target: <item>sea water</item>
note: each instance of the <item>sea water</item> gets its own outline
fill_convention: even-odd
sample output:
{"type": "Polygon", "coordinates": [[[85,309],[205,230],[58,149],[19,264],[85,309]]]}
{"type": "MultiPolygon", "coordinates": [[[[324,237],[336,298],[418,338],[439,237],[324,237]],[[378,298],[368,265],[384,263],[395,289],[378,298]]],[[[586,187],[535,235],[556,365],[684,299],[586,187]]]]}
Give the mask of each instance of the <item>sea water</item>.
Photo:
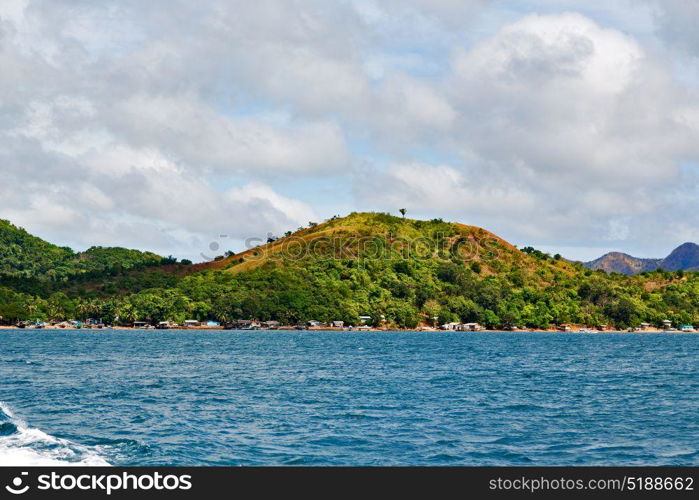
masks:
{"type": "Polygon", "coordinates": [[[699,465],[699,334],[623,334],[408,332],[210,331],[2,330],[0,336],[0,464],[179,465],[699,465]]]}

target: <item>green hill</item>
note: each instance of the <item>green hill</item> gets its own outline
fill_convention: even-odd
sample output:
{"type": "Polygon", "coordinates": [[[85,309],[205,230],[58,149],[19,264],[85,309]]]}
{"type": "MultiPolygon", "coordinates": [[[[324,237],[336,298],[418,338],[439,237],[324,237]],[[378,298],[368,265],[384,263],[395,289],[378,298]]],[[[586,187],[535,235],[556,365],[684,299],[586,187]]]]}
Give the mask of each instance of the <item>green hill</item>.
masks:
{"type": "Polygon", "coordinates": [[[29,278],[41,276],[46,276],[48,272],[66,275],[67,271],[64,267],[75,254],[70,248],[58,247],[28,233],[24,229],[16,227],[8,221],[0,219],[0,276],[29,278]]]}
{"type": "Polygon", "coordinates": [[[60,281],[82,275],[97,276],[106,273],[114,273],[147,266],[160,265],[163,259],[156,254],[120,248],[93,247],[84,252],[77,253],[66,247],[59,247],[30,234],[23,229],[13,225],[8,221],[0,219],[0,278],[26,278],[44,281],[60,281]]]}
{"type": "MultiPolygon", "coordinates": [[[[43,269],[51,269],[50,261],[72,270],[63,281],[22,289],[23,278],[0,290],[0,316],[7,318],[33,317],[58,319],[100,317],[107,322],[145,320],[216,319],[223,322],[238,319],[276,320],[288,325],[315,319],[321,321],[341,320],[355,325],[361,316],[371,316],[374,323],[394,327],[411,327],[432,322],[478,322],[491,328],[520,327],[543,328],[562,323],[597,325],[607,323],[620,327],[635,326],[643,321],[659,325],[666,318],[677,324],[699,324],[699,274],[686,272],[653,272],[630,276],[594,271],[528,247],[520,250],[485,229],[437,220],[419,221],[378,213],[357,213],[287,233],[284,237],[228,257],[192,266],[125,267],[123,260],[131,264],[154,254],[131,255],[122,249],[93,249],[78,255],[43,242],[52,259],[43,258],[43,269]],[[92,280],[81,279],[85,262],[92,262],[99,271],[92,280]]],[[[33,256],[41,253],[41,243],[29,238],[33,256]]],[[[21,244],[14,254],[25,255],[21,244]]]]}
{"type": "Polygon", "coordinates": [[[237,317],[256,317],[292,323],[312,319],[323,321],[338,320],[356,324],[359,315],[370,315],[376,322],[385,317],[388,323],[404,327],[413,327],[436,316],[439,322],[460,321],[478,321],[492,326],[520,324],[524,319],[515,310],[520,304],[528,316],[526,323],[544,327],[570,311],[558,313],[559,306],[539,302],[542,288],[553,290],[559,281],[565,281],[577,272],[575,266],[563,260],[537,258],[520,251],[500,238],[480,228],[436,220],[418,221],[381,214],[358,213],[308,228],[274,242],[212,263],[195,266],[198,271],[208,271],[207,277],[216,277],[215,292],[211,297],[199,295],[206,287],[197,286],[206,278],[190,276],[179,285],[189,294],[203,298],[221,297],[213,302],[213,314],[222,317],[228,312],[237,317]],[[548,312],[537,316],[535,307],[548,312]]]}
{"type": "Polygon", "coordinates": [[[214,262],[193,266],[194,274],[183,279],[176,287],[185,295],[209,306],[209,314],[220,319],[241,318],[274,319],[289,323],[314,319],[322,321],[337,320],[355,324],[359,315],[369,315],[376,321],[383,317],[390,325],[413,327],[436,316],[440,323],[453,321],[478,322],[493,328],[516,326],[546,328],[552,324],[571,323],[595,325],[607,323],[622,327],[633,326],[643,321],[659,324],[667,317],[678,323],[698,322],[699,279],[696,274],[649,273],[643,276],[629,277],[587,270],[580,264],[549,256],[532,248],[518,249],[484,229],[440,220],[418,221],[381,214],[357,213],[303,229],[278,240],[214,262]]]}
{"type": "MultiPolygon", "coordinates": [[[[516,269],[533,278],[536,270],[546,273],[556,270],[569,272],[576,268],[564,261],[554,262],[538,259],[524,253],[497,236],[481,228],[443,221],[439,219],[428,221],[405,219],[381,213],[354,213],[344,218],[334,218],[326,222],[303,229],[272,242],[220,260],[194,266],[194,270],[218,269],[237,273],[249,271],[272,264],[288,268],[307,266],[311,262],[332,260],[365,262],[385,260],[392,264],[401,259],[413,263],[420,262],[429,267],[437,266],[447,261],[467,263],[484,276],[509,272],[516,269]]],[[[537,279],[545,278],[540,272],[537,279]]]]}

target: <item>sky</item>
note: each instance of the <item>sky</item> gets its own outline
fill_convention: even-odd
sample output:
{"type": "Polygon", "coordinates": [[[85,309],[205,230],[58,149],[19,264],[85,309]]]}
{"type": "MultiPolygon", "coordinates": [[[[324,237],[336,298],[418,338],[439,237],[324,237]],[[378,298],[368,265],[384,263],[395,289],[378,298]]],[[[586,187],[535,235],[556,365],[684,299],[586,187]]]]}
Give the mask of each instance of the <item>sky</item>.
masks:
{"type": "Polygon", "coordinates": [[[262,238],[353,211],[408,211],[408,216],[449,220],[483,227],[520,246],[530,245],[574,259],[588,260],[614,249],[642,257],[662,257],[678,244],[699,239],[699,2],[682,0],[209,0],[2,0],[0,7],[0,216],[52,242],[82,250],[93,245],[133,247],[199,261],[228,249],[241,250],[247,238],[262,238]]]}

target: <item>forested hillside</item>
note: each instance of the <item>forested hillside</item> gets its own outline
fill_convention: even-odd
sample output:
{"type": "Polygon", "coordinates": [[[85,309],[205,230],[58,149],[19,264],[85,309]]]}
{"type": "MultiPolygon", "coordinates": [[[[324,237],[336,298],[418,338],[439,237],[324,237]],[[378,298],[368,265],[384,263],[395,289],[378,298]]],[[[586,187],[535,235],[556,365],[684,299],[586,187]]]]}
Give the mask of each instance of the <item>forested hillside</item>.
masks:
{"type": "Polygon", "coordinates": [[[28,278],[46,281],[61,281],[81,275],[99,276],[106,273],[116,273],[142,267],[160,265],[164,259],[154,253],[118,248],[93,247],[84,252],[77,253],[67,247],[59,247],[30,234],[23,229],[13,225],[8,221],[0,219],[0,278],[28,278]]]}
{"type": "MultiPolygon", "coordinates": [[[[277,320],[290,325],[314,319],[319,321],[342,320],[355,325],[361,315],[371,316],[376,324],[412,328],[422,323],[458,321],[480,323],[490,328],[510,327],[548,328],[551,324],[570,323],[592,326],[607,323],[626,328],[644,321],[659,325],[666,318],[678,324],[699,324],[699,277],[698,273],[657,271],[628,276],[585,269],[582,265],[529,248],[520,250],[484,229],[436,220],[418,221],[382,214],[359,213],[303,228],[267,244],[213,262],[192,266],[174,265],[162,267],[121,267],[119,272],[103,272],[99,279],[91,281],[69,279],[57,284],[27,287],[19,279],[0,289],[0,316],[15,319],[30,318],[55,319],[98,317],[109,323],[117,321],[207,319],[226,321],[237,319],[277,320]]],[[[51,257],[56,263],[80,263],[79,255],[63,249],[63,258],[51,257]]],[[[103,269],[115,269],[118,258],[103,269]]],[[[122,255],[103,248],[108,256],[122,255]]]]}

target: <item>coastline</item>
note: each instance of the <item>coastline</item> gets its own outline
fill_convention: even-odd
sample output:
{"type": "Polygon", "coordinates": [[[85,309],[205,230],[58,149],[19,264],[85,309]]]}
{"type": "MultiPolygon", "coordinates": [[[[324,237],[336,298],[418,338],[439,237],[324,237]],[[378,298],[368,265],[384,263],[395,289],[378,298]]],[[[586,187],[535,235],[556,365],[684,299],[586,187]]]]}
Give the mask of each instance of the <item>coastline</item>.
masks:
{"type": "Polygon", "coordinates": [[[0,330],[16,330],[39,331],[43,330],[58,331],[164,331],[247,331],[283,332],[294,331],[319,332],[346,332],[350,333],[381,332],[409,332],[430,334],[431,333],[503,333],[521,334],[534,333],[573,333],[578,334],[585,333],[593,335],[611,333],[627,334],[648,333],[666,333],[670,334],[687,333],[699,333],[696,332],[668,331],[656,328],[633,331],[609,329],[595,332],[575,330],[563,331],[556,329],[522,329],[516,330],[490,329],[484,329],[477,331],[463,331],[417,328],[412,329],[390,328],[363,328],[315,327],[300,329],[292,327],[284,327],[273,329],[266,329],[262,328],[253,330],[237,329],[229,329],[219,326],[205,326],[162,329],[145,329],[121,326],[117,326],[101,328],[63,328],[52,326],[46,326],[42,328],[19,328],[15,326],[0,325],[0,330]]]}

